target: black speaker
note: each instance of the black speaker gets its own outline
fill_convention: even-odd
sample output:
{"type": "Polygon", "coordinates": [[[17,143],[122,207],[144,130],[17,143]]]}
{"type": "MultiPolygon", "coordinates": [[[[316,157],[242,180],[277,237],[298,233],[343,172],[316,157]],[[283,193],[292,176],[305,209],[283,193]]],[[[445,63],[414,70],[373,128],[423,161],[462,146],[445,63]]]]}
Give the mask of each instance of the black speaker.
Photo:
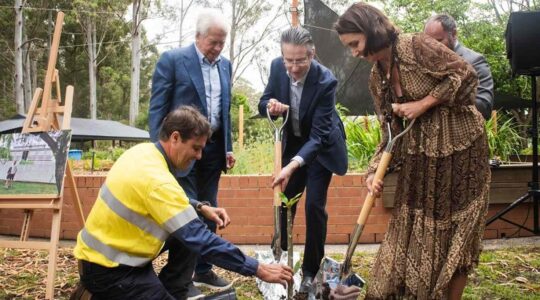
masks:
{"type": "Polygon", "coordinates": [[[540,75],[540,11],[535,11],[531,12],[511,12],[505,33],[506,41],[507,58],[509,59],[513,73],[521,75],[527,75],[536,76],[540,75]]]}

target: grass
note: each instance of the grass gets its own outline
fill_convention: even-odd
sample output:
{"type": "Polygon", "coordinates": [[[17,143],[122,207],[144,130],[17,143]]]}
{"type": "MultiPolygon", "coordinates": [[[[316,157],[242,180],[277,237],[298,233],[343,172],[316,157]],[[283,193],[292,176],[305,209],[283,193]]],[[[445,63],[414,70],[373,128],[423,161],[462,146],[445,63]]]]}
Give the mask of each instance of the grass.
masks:
{"type": "MultiPolygon", "coordinates": [[[[480,265],[469,278],[468,284],[463,295],[463,299],[540,299],[540,247],[529,246],[486,251],[481,254],[480,265]]],[[[0,299],[44,299],[47,264],[46,252],[35,250],[0,249],[0,299]]],[[[76,263],[70,248],[61,248],[59,252],[57,274],[57,278],[55,282],[55,299],[68,299],[71,291],[77,283],[78,279],[76,263]]],[[[253,278],[238,276],[230,272],[218,269],[219,274],[234,282],[238,300],[249,300],[262,299],[253,278]]],[[[374,254],[358,252],[353,258],[354,271],[364,278],[369,283],[369,270],[373,260],[374,254]]],[[[155,269],[158,270],[165,264],[166,256],[162,255],[154,261],[155,269]]],[[[335,260],[342,261],[343,255],[331,255],[335,260]]]]}
{"type": "Polygon", "coordinates": [[[16,194],[59,194],[57,189],[56,184],[52,183],[53,184],[41,183],[34,183],[13,181],[13,185],[9,188],[5,189],[5,179],[0,182],[0,194],[4,195],[9,194],[9,195],[16,194]]]}

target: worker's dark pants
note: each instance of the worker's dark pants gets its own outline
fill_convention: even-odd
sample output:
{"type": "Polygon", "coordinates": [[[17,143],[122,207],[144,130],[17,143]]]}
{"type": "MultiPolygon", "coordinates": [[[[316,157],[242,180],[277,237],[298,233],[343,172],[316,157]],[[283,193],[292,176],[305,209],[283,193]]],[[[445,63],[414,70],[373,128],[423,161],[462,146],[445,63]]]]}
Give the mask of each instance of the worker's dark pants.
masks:
{"type": "Polygon", "coordinates": [[[113,268],[109,268],[85,261],[81,261],[83,266],[80,272],[81,281],[83,285],[92,295],[92,300],[107,299],[105,300],[122,299],[130,300],[137,299],[141,299],[162,300],[160,299],[174,300],[175,298],[170,295],[156,275],[154,271],[151,262],[143,267],[132,267],[123,265],[113,268]]]}

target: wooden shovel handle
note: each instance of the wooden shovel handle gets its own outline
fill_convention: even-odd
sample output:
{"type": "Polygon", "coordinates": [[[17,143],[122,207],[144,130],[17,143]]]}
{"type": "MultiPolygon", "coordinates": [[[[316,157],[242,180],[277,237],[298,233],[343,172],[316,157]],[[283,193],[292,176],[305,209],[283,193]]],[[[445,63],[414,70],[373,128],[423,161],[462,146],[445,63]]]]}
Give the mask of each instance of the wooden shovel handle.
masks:
{"type": "MultiPolygon", "coordinates": [[[[372,182],[375,182],[379,180],[383,180],[384,177],[392,157],[392,154],[388,152],[383,152],[381,159],[379,163],[372,182]]],[[[357,225],[365,225],[368,217],[373,206],[375,198],[373,194],[368,193],[359,216],[357,220],[357,225]]]]}

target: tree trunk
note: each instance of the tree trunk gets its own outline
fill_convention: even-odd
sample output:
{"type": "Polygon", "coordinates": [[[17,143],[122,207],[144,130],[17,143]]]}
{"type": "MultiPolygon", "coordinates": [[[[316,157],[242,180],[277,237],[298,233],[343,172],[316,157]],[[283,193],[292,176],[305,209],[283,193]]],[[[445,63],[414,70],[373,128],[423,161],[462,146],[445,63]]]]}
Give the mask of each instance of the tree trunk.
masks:
{"type": "Polygon", "coordinates": [[[23,31],[23,19],[22,0],[15,0],[15,31],[14,40],[15,58],[14,91],[16,107],[17,113],[21,114],[25,113],[24,99],[23,72],[23,50],[21,46],[22,45],[23,31]]]}
{"type": "Polygon", "coordinates": [[[33,59],[32,61],[31,59],[31,69],[32,79],[31,86],[34,86],[32,87],[37,88],[37,59],[33,59]]]}
{"type": "Polygon", "coordinates": [[[184,8],[184,0],[181,0],[180,7],[180,13],[179,30],[179,47],[182,47],[183,39],[183,32],[184,14],[183,16],[184,8]]]}
{"type": "MultiPolygon", "coordinates": [[[[28,109],[32,100],[32,75],[31,70],[30,47],[30,43],[27,43],[25,47],[24,56],[24,78],[23,82],[24,86],[24,96],[25,110],[28,109]]],[[[25,36],[25,40],[27,40],[26,35],[25,36]]]]}
{"type": "Polygon", "coordinates": [[[132,63],[131,86],[130,104],[129,117],[129,125],[134,127],[139,111],[139,95],[140,73],[140,51],[141,45],[139,27],[139,17],[141,6],[140,0],[133,0],[133,9],[132,32],[132,63]]]}
{"type": "Polygon", "coordinates": [[[94,22],[89,16],[87,19],[87,27],[86,36],[88,48],[88,53],[89,59],[88,63],[89,79],[89,98],[90,118],[94,120],[97,119],[97,97],[96,74],[97,69],[96,52],[96,39],[94,26],[94,22]]]}
{"type": "MultiPolygon", "coordinates": [[[[238,18],[237,14],[238,14],[237,0],[231,0],[231,6],[232,12],[230,32],[230,42],[229,55],[229,59],[231,63],[231,66],[235,69],[235,52],[236,34],[238,18]]],[[[234,72],[235,70],[232,70],[233,74],[232,78],[234,79],[234,72]]]]}

